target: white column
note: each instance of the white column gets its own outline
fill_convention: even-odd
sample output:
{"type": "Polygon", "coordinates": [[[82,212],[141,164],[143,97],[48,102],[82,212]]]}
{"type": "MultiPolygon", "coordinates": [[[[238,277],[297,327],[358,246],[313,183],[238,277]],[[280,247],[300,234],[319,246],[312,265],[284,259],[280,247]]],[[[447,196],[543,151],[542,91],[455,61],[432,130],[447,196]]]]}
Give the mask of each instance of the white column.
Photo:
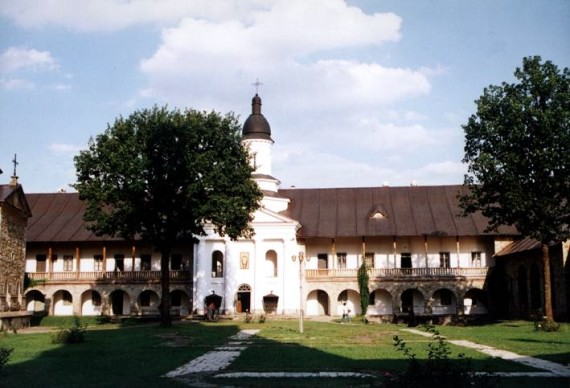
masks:
{"type": "Polygon", "coordinates": [[[195,287],[194,296],[194,309],[196,309],[199,314],[205,314],[204,305],[204,298],[209,294],[208,290],[211,267],[211,257],[208,257],[206,250],[206,240],[200,239],[197,245],[194,263],[194,283],[195,287]]]}

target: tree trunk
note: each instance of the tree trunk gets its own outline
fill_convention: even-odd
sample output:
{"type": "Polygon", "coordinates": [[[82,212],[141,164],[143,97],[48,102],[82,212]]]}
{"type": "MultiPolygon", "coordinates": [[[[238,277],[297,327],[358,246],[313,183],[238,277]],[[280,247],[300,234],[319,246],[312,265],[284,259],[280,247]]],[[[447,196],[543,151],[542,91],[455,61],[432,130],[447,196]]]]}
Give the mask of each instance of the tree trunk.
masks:
{"type": "Polygon", "coordinates": [[[160,327],[169,327],[172,325],[171,312],[170,285],[169,267],[170,249],[161,250],[161,290],[160,321],[160,327]]]}
{"type": "Polygon", "coordinates": [[[551,283],[550,262],[549,247],[547,243],[542,243],[543,260],[544,272],[544,301],[545,315],[547,319],[552,321],[554,320],[553,315],[552,303],[551,290],[551,283]]]}

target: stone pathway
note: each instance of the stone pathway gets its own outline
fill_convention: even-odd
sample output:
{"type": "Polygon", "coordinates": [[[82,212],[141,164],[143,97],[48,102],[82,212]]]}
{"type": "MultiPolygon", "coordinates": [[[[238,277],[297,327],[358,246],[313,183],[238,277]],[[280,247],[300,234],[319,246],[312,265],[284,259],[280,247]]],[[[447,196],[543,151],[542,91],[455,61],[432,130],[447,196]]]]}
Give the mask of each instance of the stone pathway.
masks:
{"type": "Polygon", "coordinates": [[[207,375],[212,375],[216,378],[320,378],[325,377],[329,378],[356,377],[367,377],[372,376],[364,373],[346,372],[248,372],[217,373],[231,364],[251,343],[250,338],[259,332],[259,330],[243,330],[231,338],[229,343],[192,360],[186,364],[164,375],[164,377],[171,378],[177,378],[189,382],[192,386],[201,387],[213,387],[214,385],[208,384],[203,381],[203,377],[207,375]]]}
{"type": "Polygon", "coordinates": [[[246,341],[259,332],[259,330],[243,330],[230,338],[231,341],[226,345],[209,352],[172,371],[167,373],[165,377],[173,378],[185,375],[199,373],[209,373],[216,372],[229,366],[252,341],[246,341]]]}
{"type": "MultiPolygon", "coordinates": [[[[506,373],[497,373],[498,375],[513,376],[522,376],[565,377],[570,377],[570,367],[560,364],[528,356],[519,355],[513,352],[503,350],[465,340],[449,340],[449,342],[455,345],[471,348],[488,355],[519,363],[539,369],[545,370],[547,372],[528,372],[506,373]]],[[[414,329],[401,329],[404,331],[423,336],[432,337],[432,333],[427,332],[414,329]]]]}
{"type": "MultiPolygon", "coordinates": [[[[211,376],[218,378],[312,378],[372,377],[372,375],[364,373],[346,372],[241,372],[219,373],[228,366],[252,343],[251,338],[259,332],[259,330],[243,330],[230,338],[230,342],[192,360],[186,364],[164,375],[164,377],[181,379],[197,387],[216,387],[203,381],[204,376],[211,376]]],[[[558,377],[570,377],[570,367],[544,360],[518,354],[465,340],[448,340],[455,345],[471,348],[494,357],[497,357],[543,370],[545,372],[516,372],[494,373],[499,376],[558,377]]],[[[434,334],[414,329],[402,329],[400,330],[431,338],[434,334]]]]}

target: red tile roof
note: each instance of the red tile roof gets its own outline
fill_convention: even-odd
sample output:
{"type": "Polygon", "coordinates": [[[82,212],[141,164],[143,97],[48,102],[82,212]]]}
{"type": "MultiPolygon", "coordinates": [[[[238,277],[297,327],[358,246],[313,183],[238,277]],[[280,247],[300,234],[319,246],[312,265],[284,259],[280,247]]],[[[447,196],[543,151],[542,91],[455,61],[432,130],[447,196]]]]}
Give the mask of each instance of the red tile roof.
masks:
{"type": "MultiPolygon", "coordinates": [[[[299,232],[300,237],[311,238],[323,237],[327,238],[361,236],[418,236],[425,235],[472,236],[490,234],[497,234],[484,232],[489,222],[479,212],[463,217],[460,213],[458,194],[467,189],[461,185],[451,186],[424,186],[356,188],[306,189],[288,189],[279,191],[280,195],[292,199],[289,209],[282,214],[301,222],[302,226],[299,232]],[[386,217],[372,218],[374,211],[379,211],[386,217]]],[[[518,234],[514,227],[501,227],[498,234],[512,235],[518,234]]]]}
{"type": "MultiPolygon", "coordinates": [[[[277,196],[291,198],[289,209],[282,214],[299,221],[302,226],[298,235],[303,238],[371,236],[418,236],[425,235],[472,236],[490,234],[485,232],[488,220],[478,213],[464,217],[460,216],[457,194],[466,188],[460,185],[455,186],[428,186],[318,189],[292,189],[280,190],[277,196]],[[384,217],[371,217],[375,211],[380,211],[384,217]]],[[[110,240],[108,237],[99,237],[86,229],[86,224],[82,218],[85,206],[77,193],[55,193],[51,194],[25,194],[33,214],[28,223],[27,242],[69,242],[110,240]]],[[[517,235],[516,229],[510,227],[503,227],[498,233],[508,235],[517,235]]]]}

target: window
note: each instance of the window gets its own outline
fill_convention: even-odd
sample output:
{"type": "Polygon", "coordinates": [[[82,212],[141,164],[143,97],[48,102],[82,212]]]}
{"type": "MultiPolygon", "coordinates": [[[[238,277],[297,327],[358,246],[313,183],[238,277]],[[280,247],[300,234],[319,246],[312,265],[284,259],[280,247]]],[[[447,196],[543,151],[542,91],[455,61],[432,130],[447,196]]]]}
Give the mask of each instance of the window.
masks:
{"type": "Polygon", "coordinates": [[[95,255],[94,258],[94,271],[103,271],[103,256],[101,255],[95,255]]]}
{"type": "Polygon", "coordinates": [[[151,255],[149,254],[141,254],[141,263],[140,267],[141,271],[147,271],[151,270],[151,255]]]}
{"type": "Polygon", "coordinates": [[[318,265],[318,269],[327,269],[328,267],[328,255],[325,253],[319,253],[317,256],[318,265]]]}
{"type": "Polygon", "coordinates": [[[369,305],[375,305],[376,301],[375,300],[375,296],[376,292],[375,291],[371,291],[373,292],[369,293],[369,305]]]}
{"type": "Polygon", "coordinates": [[[401,256],[401,268],[408,268],[406,269],[412,268],[412,260],[411,253],[402,253],[401,256]]]}
{"type": "Polygon", "coordinates": [[[124,255],[122,254],[117,254],[114,256],[115,260],[115,271],[124,271],[124,255]]]}
{"type": "Polygon", "coordinates": [[[171,257],[171,270],[182,270],[182,255],[180,254],[172,254],[171,257]]]}
{"type": "Polygon", "coordinates": [[[36,272],[46,272],[46,266],[47,256],[45,255],[36,255],[36,272]]]}
{"type": "Polygon", "coordinates": [[[472,267],[480,267],[481,265],[481,252],[472,252],[471,257],[472,255],[472,267]]]}
{"type": "Polygon", "coordinates": [[[69,256],[67,255],[63,257],[64,262],[64,266],[63,270],[66,271],[73,271],[73,256],[69,256]]]}
{"type": "Polygon", "coordinates": [[[265,267],[266,265],[266,276],[271,277],[277,277],[278,273],[278,267],[277,262],[278,264],[277,254],[274,250],[270,250],[266,252],[265,267]]]}
{"type": "Polygon", "coordinates": [[[223,277],[223,256],[222,252],[218,251],[216,251],[212,253],[212,277],[214,278],[218,278],[223,277]]]}
{"type": "Polygon", "coordinates": [[[448,252],[440,252],[440,268],[449,268],[450,266],[450,253],[448,252]]]}
{"type": "Polygon", "coordinates": [[[375,255],[374,252],[366,252],[364,257],[364,261],[368,269],[369,268],[374,268],[374,259],[375,255]]]}
{"type": "Polygon", "coordinates": [[[346,262],[347,254],[344,252],[340,253],[337,253],[337,268],[346,268],[346,262]]]}

